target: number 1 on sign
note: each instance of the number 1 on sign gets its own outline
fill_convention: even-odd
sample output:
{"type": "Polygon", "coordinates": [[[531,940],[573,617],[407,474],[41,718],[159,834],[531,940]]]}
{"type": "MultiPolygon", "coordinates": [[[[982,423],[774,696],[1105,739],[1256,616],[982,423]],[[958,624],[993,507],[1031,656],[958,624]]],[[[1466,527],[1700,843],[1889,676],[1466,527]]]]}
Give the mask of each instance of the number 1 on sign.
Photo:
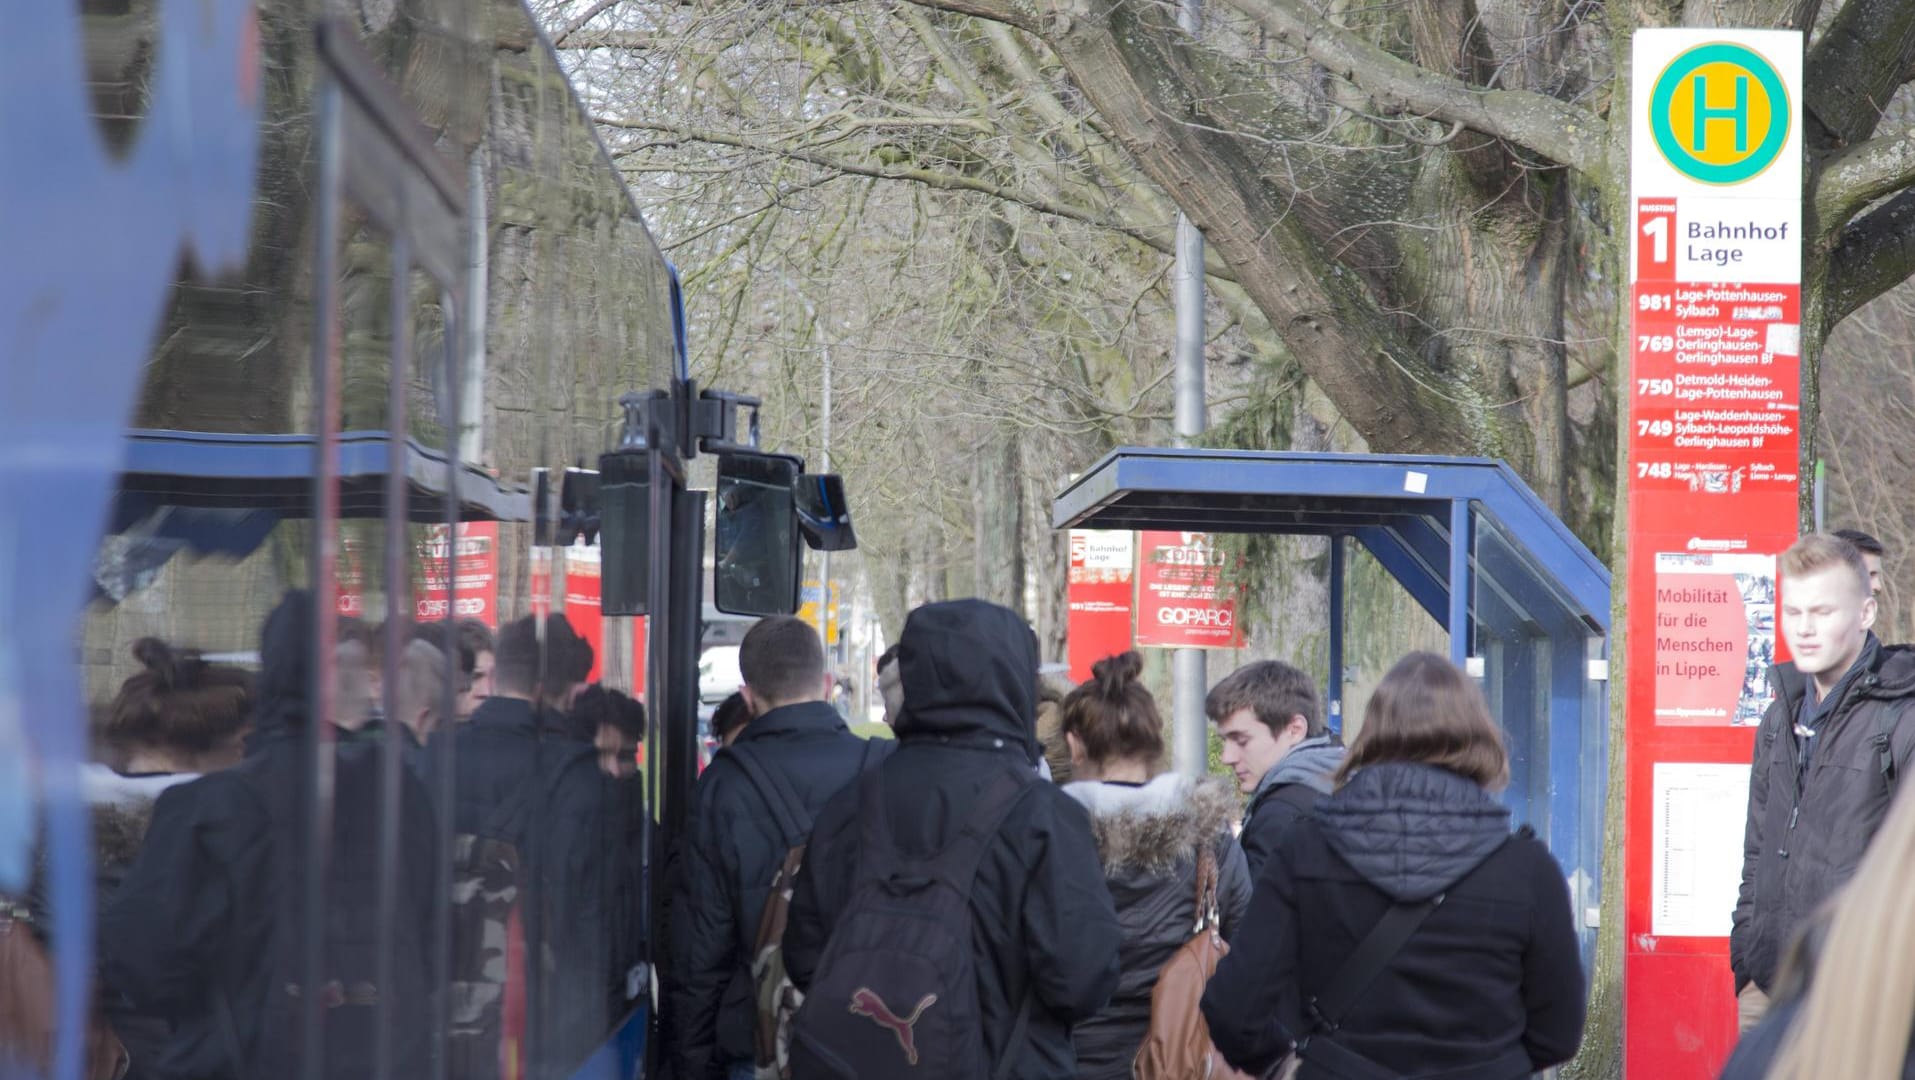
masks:
{"type": "Polygon", "coordinates": [[[1670,259],[1669,246],[1670,219],[1665,216],[1653,216],[1641,226],[1641,232],[1652,240],[1652,253],[1651,262],[1659,264],[1668,263],[1670,259]]]}

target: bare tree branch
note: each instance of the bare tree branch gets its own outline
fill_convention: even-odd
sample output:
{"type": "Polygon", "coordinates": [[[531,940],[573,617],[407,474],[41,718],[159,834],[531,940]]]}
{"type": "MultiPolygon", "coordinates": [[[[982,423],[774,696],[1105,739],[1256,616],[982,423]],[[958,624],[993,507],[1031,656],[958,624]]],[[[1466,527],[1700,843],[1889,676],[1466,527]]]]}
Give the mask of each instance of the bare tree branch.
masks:
{"type": "Polygon", "coordinates": [[[1035,34],[1040,33],[1042,20],[1035,10],[1036,0],[910,0],[919,6],[973,16],[1018,27],[1035,34]]]}
{"type": "MultiPolygon", "coordinates": [[[[1015,203],[1045,214],[1117,232],[1163,254],[1174,255],[1174,240],[1162,230],[1140,227],[1086,211],[1063,202],[973,176],[921,168],[872,165],[803,148],[779,146],[727,132],[698,129],[662,121],[644,121],[598,116],[593,121],[607,127],[664,133],[680,139],[726,146],[803,162],[840,173],[884,180],[910,182],[941,190],[973,192],[1015,203]]],[[[1237,275],[1226,266],[1212,268],[1210,275],[1224,281],[1234,281],[1237,275]]]]}
{"type": "MultiPolygon", "coordinates": [[[[1233,97],[1232,76],[1189,55],[1189,42],[1160,6],[1116,0],[1096,0],[1080,6],[1062,29],[1045,37],[1084,94],[1150,178],[1176,198],[1224,258],[1304,368],[1377,450],[1493,449],[1496,436],[1486,416],[1465,416],[1441,390],[1447,377],[1434,371],[1379,309],[1358,275],[1336,265],[1301,214],[1293,213],[1296,196],[1257,181],[1267,151],[1239,133],[1188,122],[1233,97]]],[[[1375,185],[1376,169],[1367,179],[1352,176],[1351,183],[1375,185]]]]}
{"type": "Polygon", "coordinates": [[[1804,98],[1812,145],[1840,148],[1870,138],[1897,88],[1915,72],[1915,5],[1895,0],[1846,0],[1808,54],[1805,67],[1806,92],[1804,98]]]}
{"type": "Polygon", "coordinates": [[[554,47],[563,50],[582,50],[603,49],[637,51],[647,51],[671,44],[668,40],[660,35],[641,31],[613,30],[587,35],[575,32],[570,36],[554,41],[554,47]]]}
{"type": "Polygon", "coordinates": [[[554,47],[563,47],[567,39],[601,14],[619,4],[622,0],[595,0],[588,8],[566,24],[553,38],[554,47]]]}
{"type": "Polygon", "coordinates": [[[1833,327],[1869,301],[1908,279],[1915,270],[1915,191],[1906,191],[1847,225],[1829,260],[1826,311],[1823,326],[1833,327]]]}
{"type": "Polygon", "coordinates": [[[1836,153],[1823,163],[1812,183],[1812,203],[1815,207],[1819,232],[1825,238],[1837,236],[1852,216],[1874,201],[1915,183],[1915,126],[1908,126],[1879,136],[1836,153]]]}
{"type": "Polygon", "coordinates": [[[1274,36],[1304,51],[1311,59],[1356,84],[1380,102],[1450,122],[1460,122],[1483,133],[1504,139],[1586,174],[1595,174],[1604,161],[1606,124],[1594,114],[1542,94],[1527,91],[1483,90],[1401,59],[1303,6],[1300,0],[1228,0],[1234,6],[1254,18],[1274,36]]]}

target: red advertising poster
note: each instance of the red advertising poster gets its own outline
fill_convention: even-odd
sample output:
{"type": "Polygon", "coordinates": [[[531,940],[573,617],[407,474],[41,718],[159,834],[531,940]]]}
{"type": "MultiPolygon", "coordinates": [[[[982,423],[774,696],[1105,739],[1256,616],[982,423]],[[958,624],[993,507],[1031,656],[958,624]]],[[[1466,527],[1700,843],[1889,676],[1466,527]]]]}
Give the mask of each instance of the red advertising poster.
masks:
{"type": "Polygon", "coordinates": [[[1223,595],[1222,566],[1223,554],[1216,549],[1209,534],[1187,532],[1143,532],[1138,534],[1137,581],[1137,615],[1133,641],[1140,647],[1197,648],[1240,648],[1244,642],[1236,618],[1236,599],[1223,595]]]}
{"type": "Polygon", "coordinates": [[[1766,671],[1775,661],[1776,559],[1771,555],[1658,553],[1655,583],[1655,721],[1657,725],[1754,727],[1773,699],[1766,671]]]}
{"type": "Polygon", "coordinates": [[[493,629],[498,627],[498,526],[496,522],[461,522],[457,528],[457,542],[448,548],[445,525],[432,526],[419,546],[420,579],[415,588],[416,619],[424,622],[452,617],[477,619],[493,629]]]}
{"type": "Polygon", "coordinates": [[[604,639],[601,600],[601,577],[600,552],[597,547],[580,543],[565,549],[565,581],[564,614],[571,626],[593,648],[594,658],[587,682],[597,681],[603,668],[604,639]]]}
{"type": "Polygon", "coordinates": [[[1798,535],[1802,183],[1800,123],[1802,35],[1794,31],[1640,30],[1633,36],[1631,334],[1627,485],[1626,775],[1609,781],[1626,784],[1625,881],[1602,886],[1624,889],[1624,1075],[1696,1080],[1718,1076],[1736,1042],[1736,1011],[1727,942],[1738,891],[1754,728],[1770,701],[1765,671],[1782,650],[1776,636],[1777,557],[1798,535]]]}
{"type": "Polygon", "coordinates": [[[1078,684],[1092,679],[1092,666],[1098,661],[1131,648],[1134,588],[1135,536],[1129,531],[1071,530],[1069,538],[1067,653],[1070,679],[1078,684]]]}

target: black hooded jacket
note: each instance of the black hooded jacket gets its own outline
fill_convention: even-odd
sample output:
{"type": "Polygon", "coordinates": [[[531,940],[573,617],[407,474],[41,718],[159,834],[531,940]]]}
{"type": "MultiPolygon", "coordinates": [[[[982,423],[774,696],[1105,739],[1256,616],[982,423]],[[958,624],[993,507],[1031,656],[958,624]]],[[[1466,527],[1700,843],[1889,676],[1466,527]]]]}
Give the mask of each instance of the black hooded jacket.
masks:
{"type": "MultiPolygon", "coordinates": [[[[309,789],[303,739],[308,721],[314,609],[309,593],[293,591],[269,615],[262,633],[256,724],[242,764],[166,790],[157,800],[141,851],[100,918],[101,980],[142,1012],[167,1017],[173,1037],[140,1075],[199,1080],[293,1074],[298,1062],[290,1031],[297,1004],[284,987],[300,980],[296,955],[307,846],[300,809],[309,789]]],[[[360,984],[374,965],[380,744],[343,742],[336,749],[325,937],[322,979],[360,984]]],[[[393,984],[372,991],[393,1008],[398,1074],[411,1075],[427,1067],[430,989],[425,983],[436,848],[429,798],[408,770],[401,775],[401,832],[393,984]]],[[[370,1067],[369,1010],[360,985],[344,1005],[327,1011],[326,1076],[363,1075],[370,1067]]]]}
{"type": "MultiPolygon", "coordinates": [[[[1366,768],[1294,827],[1256,882],[1249,913],[1204,996],[1203,1010],[1216,1046],[1234,1066],[1259,1075],[1288,1050],[1292,1037],[1305,1032],[1304,1001],[1322,991],[1392,903],[1446,896],[1346,1014],[1334,1041],[1402,1077],[1512,1080],[1569,1059],[1578,1044],[1584,1017],[1584,982],[1565,878],[1542,842],[1524,834],[1510,837],[1508,811],[1463,776],[1430,766],[1389,762],[1366,768]]],[[[1301,1080],[1324,1075],[1305,1061],[1301,1080]]]]}
{"type": "MultiPolygon", "coordinates": [[[[1007,1060],[1014,1080],[1066,1080],[1077,1075],[1069,1026],[1097,1014],[1115,990],[1122,937],[1083,806],[1051,784],[1039,783],[1014,806],[983,856],[970,896],[982,1037],[988,1061],[1007,1060]],[[1007,1046],[1027,994],[1031,1009],[1023,1045],[1007,1046]]],[[[906,708],[896,727],[900,747],[882,764],[885,805],[895,842],[909,856],[926,856],[944,849],[971,816],[982,791],[1006,768],[1031,769],[1038,759],[1034,728],[1038,658],[1035,636],[1014,612],[979,600],[930,604],[911,613],[898,644],[906,708]]],[[[859,791],[841,791],[819,814],[794,896],[783,949],[787,970],[800,990],[809,987],[835,923],[853,891],[860,850],[859,791]]]]}
{"type": "MultiPolygon", "coordinates": [[[[670,986],[673,1021],[671,1055],[680,1080],[723,1078],[727,1065],[754,1057],[755,989],[749,969],[761,917],[773,881],[788,852],[772,811],[732,753],[721,750],[701,776],[695,788],[673,887],[670,986]]],[[[874,762],[889,744],[868,742],[851,733],[835,708],[821,701],[776,708],[748,722],[736,743],[749,748],[767,769],[778,770],[790,783],[808,817],[814,817],[830,797],[855,778],[868,759],[874,762]]]]}
{"type": "Polygon", "coordinates": [[[1731,963],[1737,992],[1752,982],[1765,991],[1771,990],[1784,948],[1822,902],[1852,876],[1889,807],[1896,783],[1904,783],[1915,764],[1915,724],[1906,718],[1915,708],[1915,650],[1905,646],[1882,647],[1871,634],[1863,654],[1814,722],[1818,734],[1805,771],[1802,766],[1802,745],[1793,731],[1809,682],[1790,662],[1770,669],[1776,696],[1758,730],[1752,768],[1741,885],[1730,940],[1731,963]],[[1894,780],[1883,774],[1876,738],[1887,733],[1894,780]]]}

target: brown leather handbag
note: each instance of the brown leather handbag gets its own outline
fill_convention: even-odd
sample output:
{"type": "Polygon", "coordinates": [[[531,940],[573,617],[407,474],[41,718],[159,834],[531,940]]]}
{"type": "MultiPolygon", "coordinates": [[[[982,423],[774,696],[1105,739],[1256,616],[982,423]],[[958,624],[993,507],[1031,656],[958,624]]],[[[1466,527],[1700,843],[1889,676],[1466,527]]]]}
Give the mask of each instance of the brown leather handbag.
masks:
{"type": "Polygon", "coordinates": [[[1200,1006],[1202,995],[1221,958],[1229,952],[1218,928],[1218,869],[1212,844],[1202,843],[1197,851],[1196,924],[1194,934],[1161,968],[1152,995],[1149,1027],[1132,1066],[1135,1080],[1253,1080],[1246,1074],[1231,1068],[1214,1048],[1200,1006]]]}
{"type": "MultiPolygon", "coordinates": [[[[57,1012],[53,966],[44,946],[35,935],[25,911],[0,898],[0,1063],[22,1064],[41,1072],[51,1069],[57,1012]]],[[[130,1067],[130,1058],[123,1044],[101,1018],[89,1018],[86,1045],[86,1077],[90,1080],[122,1080],[130,1067]]]]}

